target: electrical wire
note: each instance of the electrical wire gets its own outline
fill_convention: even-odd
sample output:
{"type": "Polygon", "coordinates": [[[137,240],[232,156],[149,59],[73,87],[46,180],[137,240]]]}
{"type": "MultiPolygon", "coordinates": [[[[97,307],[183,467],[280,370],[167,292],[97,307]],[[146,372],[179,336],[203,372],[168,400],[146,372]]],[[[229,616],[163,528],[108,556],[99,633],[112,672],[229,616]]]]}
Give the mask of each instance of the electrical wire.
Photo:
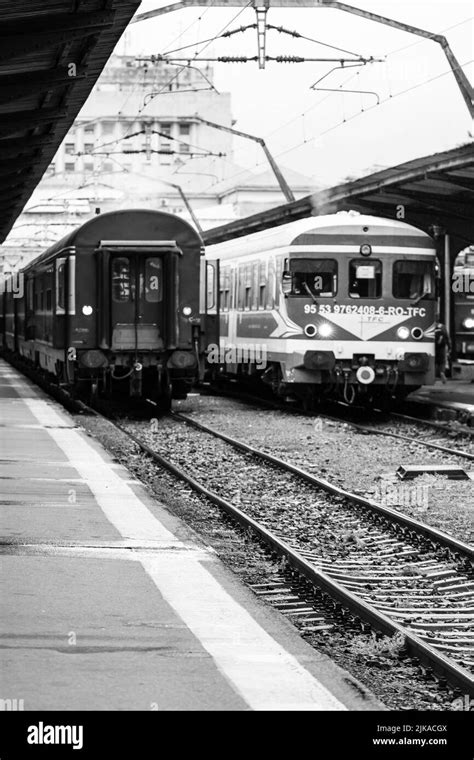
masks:
{"type": "MultiPolygon", "coordinates": [[[[338,122],[330,127],[307,139],[275,155],[274,158],[279,158],[301,147],[311,141],[319,138],[331,132],[337,128],[357,118],[371,110],[379,107],[385,103],[393,100],[398,97],[450,74],[452,73],[452,68],[421,82],[397,92],[389,97],[383,99],[378,103],[374,104],[355,114],[338,122]]],[[[225,180],[227,181],[233,180],[244,174],[249,173],[249,169],[243,169],[225,180]]],[[[467,66],[474,62],[474,58],[459,65],[458,69],[467,66]]],[[[255,164],[253,168],[258,168],[265,165],[266,161],[260,161],[255,164]]],[[[217,183],[213,183],[205,188],[203,192],[209,191],[217,183]]]]}

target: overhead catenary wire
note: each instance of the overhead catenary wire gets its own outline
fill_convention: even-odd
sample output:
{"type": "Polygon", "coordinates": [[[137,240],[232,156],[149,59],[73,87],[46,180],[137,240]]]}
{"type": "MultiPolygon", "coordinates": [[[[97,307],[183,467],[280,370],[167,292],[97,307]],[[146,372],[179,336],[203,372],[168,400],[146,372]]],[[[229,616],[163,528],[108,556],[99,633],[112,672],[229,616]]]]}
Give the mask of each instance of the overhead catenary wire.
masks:
{"type": "MultiPolygon", "coordinates": [[[[379,107],[388,102],[393,100],[398,97],[450,74],[452,74],[452,68],[421,82],[399,91],[360,111],[347,118],[344,118],[335,124],[311,137],[296,144],[275,155],[275,158],[279,158],[301,147],[309,142],[319,138],[331,132],[349,122],[374,109],[379,107]]],[[[233,180],[242,175],[249,173],[249,169],[245,168],[225,180],[228,181],[233,180]]],[[[460,64],[460,68],[467,66],[474,62],[474,58],[460,64]]],[[[258,161],[252,168],[260,168],[266,164],[262,161],[258,161]]],[[[213,183],[203,190],[206,192],[211,189],[217,183],[213,183]]],[[[293,119],[291,123],[305,115],[301,114],[297,119],[293,119]]],[[[359,73],[351,76],[351,79],[359,73]]]]}
{"type": "MultiPolygon", "coordinates": [[[[150,102],[167,90],[166,89],[179,75],[186,67],[186,65],[182,65],[179,69],[170,79],[167,83],[162,86],[151,98],[147,99],[138,110],[134,118],[134,121],[138,121],[141,115],[150,102]]],[[[250,1],[238,11],[224,26],[205,46],[195,53],[192,59],[194,61],[213,41],[219,37],[221,33],[227,29],[241,14],[251,6],[252,2],[250,1]]],[[[110,144],[114,144],[121,141],[127,134],[126,131],[125,135],[107,143],[95,147],[99,149],[110,144]]]]}

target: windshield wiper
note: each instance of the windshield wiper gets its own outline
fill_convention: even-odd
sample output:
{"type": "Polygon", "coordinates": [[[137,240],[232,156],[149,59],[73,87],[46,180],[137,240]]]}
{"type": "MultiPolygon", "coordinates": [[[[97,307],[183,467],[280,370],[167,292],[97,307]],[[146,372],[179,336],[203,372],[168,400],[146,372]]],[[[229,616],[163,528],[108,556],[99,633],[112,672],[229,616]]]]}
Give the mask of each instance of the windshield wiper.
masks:
{"type": "Polygon", "coordinates": [[[425,296],[430,295],[430,291],[425,291],[412,302],[412,305],[415,306],[422,300],[425,296]]]}
{"type": "Polygon", "coordinates": [[[318,302],[311,290],[306,282],[303,283],[305,289],[311,297],[314,303],[317,304],[318,304],[318,302]]]}

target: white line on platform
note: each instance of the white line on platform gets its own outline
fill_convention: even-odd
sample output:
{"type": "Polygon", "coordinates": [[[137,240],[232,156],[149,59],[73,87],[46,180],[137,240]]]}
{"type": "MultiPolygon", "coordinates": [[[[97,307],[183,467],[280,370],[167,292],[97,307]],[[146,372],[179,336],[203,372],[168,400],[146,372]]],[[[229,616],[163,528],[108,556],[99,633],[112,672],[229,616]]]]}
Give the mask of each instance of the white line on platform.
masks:
{"type": "MultiPolygon", "coordinates": [[[[181,542],[152,514],[141,500],[101,455],[97,448],[90,445],[84,433],[72,428],[49,428],[49,433],[87,484],[101,509],[125,540],[171,542],[192,551],[149,555],[151,551],[137,552],[137,557],[165,600],[176,612],[209,653],[222,673],[253,710],[346,710],[346,706],[336,698],[304,667],[252,618],[248,611],[234,599],[202,564],[203,550],[200,546],[181,542]]],[[[31,385],[17,381],[25,390],[24,402],[42,425],[64,425],[66,417],[36,393],[31,385]]],[[[212,561],[212,553],[205,551],[206,561],[212,561]]]]}

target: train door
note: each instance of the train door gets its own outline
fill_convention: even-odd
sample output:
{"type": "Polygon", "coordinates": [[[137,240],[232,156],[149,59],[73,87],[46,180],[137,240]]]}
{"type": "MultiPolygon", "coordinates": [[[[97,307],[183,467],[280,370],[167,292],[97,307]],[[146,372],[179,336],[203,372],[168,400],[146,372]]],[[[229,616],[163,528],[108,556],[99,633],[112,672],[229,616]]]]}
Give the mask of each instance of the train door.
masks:
{"type": "Polygon", "coordinates": [[[166,260],[163,256],[140,252],[120,252],[110,256],[110,290],[111,348],[115,351],[156,350],[164,347],[165,323],[166,316],[163,305],[163,297],[165,269],[166,260]]]}
{"type": "Polygon", "coordinates": [[[200,310],[204,317],[204,333],[207,345],[206,348],[210,345],[219,344],[220,329],[219,318],[220,313],[219,294],[219,282],[220,278],[219,269],[219,260],[201,259],[200,302],[200,310]]]}

